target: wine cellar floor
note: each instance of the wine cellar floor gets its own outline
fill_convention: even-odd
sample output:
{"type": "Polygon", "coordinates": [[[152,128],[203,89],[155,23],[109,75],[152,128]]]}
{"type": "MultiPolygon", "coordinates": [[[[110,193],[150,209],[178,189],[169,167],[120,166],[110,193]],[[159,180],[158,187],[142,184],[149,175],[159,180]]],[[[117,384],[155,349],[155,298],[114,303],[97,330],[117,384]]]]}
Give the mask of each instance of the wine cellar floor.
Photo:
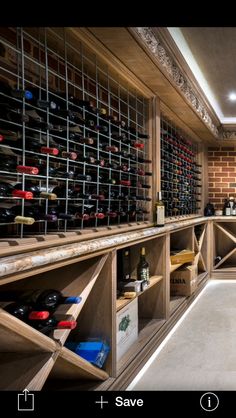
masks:
{"type": "Polygon", "coordinates": [[[127,389],[130,390],[202,390],[207,391],[236,390],[236,356],[235,352],[236,340],[236,326],[235,317],[236,309],[235,305],[236,295],[236,281],[210,280],[199,296],[199,298],[178,328],[164,346],[160,352],[155,358],[155,353],[127,389]]]}

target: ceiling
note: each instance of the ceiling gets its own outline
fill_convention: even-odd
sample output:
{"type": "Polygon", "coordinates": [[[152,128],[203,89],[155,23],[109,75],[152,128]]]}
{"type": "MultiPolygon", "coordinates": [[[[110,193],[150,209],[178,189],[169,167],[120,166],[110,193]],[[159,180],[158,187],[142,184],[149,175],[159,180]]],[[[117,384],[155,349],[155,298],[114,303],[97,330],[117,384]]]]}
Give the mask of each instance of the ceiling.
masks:
{"type": "Polygon", "coordinates": [[[186,27],[176,28],[172,27],[167,29],[191,70],[195,78],[199,84],[207,99],[213,108],[221,123],[225,125],[230,124],[236,124],[236,101],[232,102],[228,97],[231,92],[236,93],[236,27],[186,27]]]}

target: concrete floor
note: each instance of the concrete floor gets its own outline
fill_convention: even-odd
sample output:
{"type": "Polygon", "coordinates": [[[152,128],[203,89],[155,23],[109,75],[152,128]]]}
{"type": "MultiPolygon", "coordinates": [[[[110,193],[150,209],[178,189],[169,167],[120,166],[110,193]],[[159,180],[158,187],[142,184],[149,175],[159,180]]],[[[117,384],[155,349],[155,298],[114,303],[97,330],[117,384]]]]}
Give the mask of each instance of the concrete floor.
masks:
{"type": "Polygon", "coordinates": [[[155,353],[145,366],[126,390],[202,390],[206,391],[227,390],[236,390],[236,281],[228,281],[226,282],[214,280],[209,282],[197,301],[176,330],[166,343],[159,353],[155,358],[155,353]]]}

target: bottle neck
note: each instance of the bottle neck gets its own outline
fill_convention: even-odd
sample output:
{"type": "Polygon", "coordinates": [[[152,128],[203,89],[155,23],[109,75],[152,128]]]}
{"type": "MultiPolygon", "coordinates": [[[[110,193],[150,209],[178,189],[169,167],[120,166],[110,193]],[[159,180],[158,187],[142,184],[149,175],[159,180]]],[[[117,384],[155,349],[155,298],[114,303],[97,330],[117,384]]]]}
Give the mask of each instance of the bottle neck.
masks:
{"type": "Polygon", "coordinates": [[[160,191],[158,192],[157,193],[157,199],[158,201],[162,201],[162,192],[160,191]]]}

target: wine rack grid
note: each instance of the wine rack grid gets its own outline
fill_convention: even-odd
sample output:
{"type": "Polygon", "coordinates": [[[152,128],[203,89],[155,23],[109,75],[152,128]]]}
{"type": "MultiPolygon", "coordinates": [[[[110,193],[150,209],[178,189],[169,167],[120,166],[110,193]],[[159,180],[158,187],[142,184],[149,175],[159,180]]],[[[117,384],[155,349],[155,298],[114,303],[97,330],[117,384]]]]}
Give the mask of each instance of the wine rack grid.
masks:
{"type": "MultiPolygon", "coordinates": [[[[78,209],[83,214],[88,206],[93,207],[93,213],[99,213],[99,206],[105,209],[105,218],[101,220],[97,216],[88,220],[73,218],[72,220],[58,218],[55,222],[50,222],[47,216],[53,208],[51,201],[34,196],[34,202],[40,205],[40,209],[47,219],[40,217],[33,226],[12,223],[0,226],[1,237],[16,236],[22,238],[32,233],[45,234],[54,231],[65,231],[125,223],[148,221],[150,212],[151,166],[141,161],[148,159],[147,139],[140,138],[138,132],[145,132],[148,110],[148,101],[116,75],[82,44],[75,44],[73,39],[68,36],[66,28],[55,29],[43,28],[32,29],[15,28],[15,34],[11,31],[11,37],[6,36],[2,29],[0,39],[1,48],[0,65],[0,77],[20,89],[38,88],[39,97],[59,101],[65,105],[65,109],[77,112],[85,123],[75,123],[81,137],[92,138],[94,144],[88,144],[69,138],[71,130],[69,118],[56,115],[48,109],[39,108],[24,99],[20,100],[0,92],[0,100],[10,101],[14,107],[21,107],[22,115],[29,114],[30,109],[38,112],[45,126],[41,128],[29,126],[27,122],[18,123],[8,120],[9,128],[22,137],[22,147],[18,145],[19,140],[2,142],[0,148],[3,159],[2,167],[4,168],[4,158],[13,152],[15,154],[10,157],[14,164],[35,165],[35,151],[28,149],[29,137],[36,139],[43,145],[47,147],[63,148],[66,152],[78,152],[77,160],[37,152],[39,175],[19,173],[14,169],[0,169],[0,181],[10,181],[22,184],[22,190],[26,190],[28,180],[48,192],[57,185],[65,187],[65,197],[58,197],[54,210],[58,206],[63,206],[63,212],[67,215],[71,203],[79,205],[78,209]],[[101,199],[68,198],[70,186],[80,188],[79,193],[100,196],[101,199]],[[93,101],[96,109],[75,105],[70,100],[71,95],[86,101],[93,101]],[[63,133],[51,129],[50,122],[56,119],[63,128],[63,133]],[[103,141],[108,146],[118,147],[119,151],[114,153],[100,148],[103,141]],[[81,175],[92,175],[91,181],[73,179],[75,172],[81,175]],[[118,184],[122,181],[132,182],[131,186],[118,184]],[[50,175],[52,168],[57,170],[58,175],[50,175]],[[108,179],[115,178],[117,184],[110,184],[108,179]],[[124,122],[125,126],[118,125],[114,119],[124,122]],[[58,90],[64,93],[64,98],[59,95],[58,90]],[[103,133],[99,126],[104,128],[108,131],[103,133]],[[92,122],[97,128],[87,125],[92,122]],[[114,135],[123,136],[122,140],[114,135]],[[105,118],[111,114],[113,118],[105,118]],[[105,199],[101,198],[103,191],[105,199]],[[145,148],[140,149],[137,144],[145,148]],[[82,161],[88,157],[89,161],[82,161]]],[[[7,198],[7,202],[14,203],[21,207],[19,215],[25,216],[28,204],[25,199],[7,198]]],[[[0,117],[0,128],[6,125],[6,119],[0,117]]],[[[5,200],[3,195],[0,202],[5,200]]]]}
{"type": "Polygon", "coordinates": [[[201,173],[199,167],[197,154],[198,150],[197,145],[181,130],[170,120],[162,113],[161,118],[161,182],[162,198],[165,205],[166,216],[172,218],[179,218],[179,216],[185,216],[199,213],[201,202],[201,180],[199,176],[201,173]]]}

